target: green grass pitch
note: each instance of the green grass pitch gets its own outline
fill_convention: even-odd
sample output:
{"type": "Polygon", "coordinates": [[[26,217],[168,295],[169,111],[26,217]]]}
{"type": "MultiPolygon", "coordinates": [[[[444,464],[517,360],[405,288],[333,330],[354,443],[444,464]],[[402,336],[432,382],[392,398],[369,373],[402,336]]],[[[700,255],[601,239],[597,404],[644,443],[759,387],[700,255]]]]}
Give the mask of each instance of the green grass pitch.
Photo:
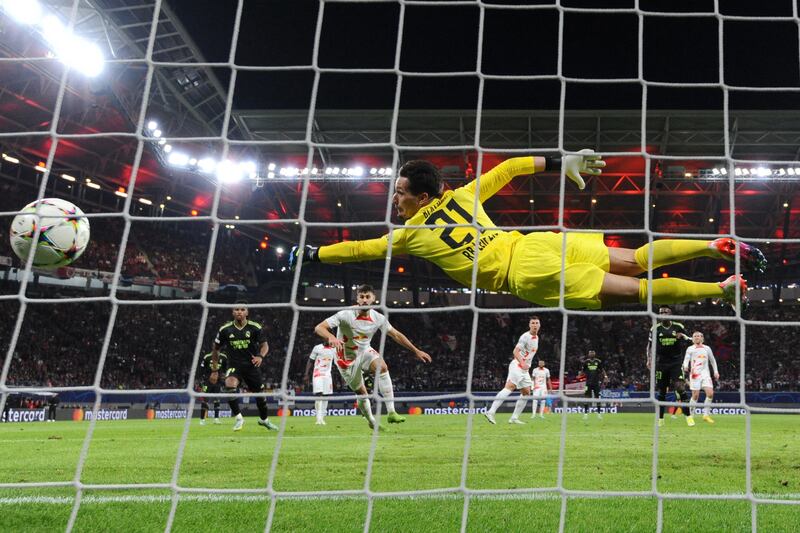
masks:
{"type": "MultiPolygon", "coordinates": [[[[600,491],[647,491],[652,489],[653,416],[648,414],[619,414],[586,421],[573,414],[568,416],[563,482],[566,489],[600,491]]],[[[430,496],[374,498],[371,510],[366,497],[277,498],[271,531],[285,532],[362,532],[368,511],[371,515],[371,531],[459,531],[465,505],[463,492],[430,496]]],[[[718,416],[713,427],[699,420],[695,428],[686,427],[682,418],[670,419],[660,431],[657,488],[663,493],[743,494],[746,490],[746,424],[744,416],[718,416]]],[[[328,426],[315,426],[313,418],[288,418],[273,485],[276,491],[363,490],[372,435],[361,417],[328,417],[328,426]]],[[[378,493],[457,487],[461,484],[467,415],[414,416],[378,437],[369,489],[378,493]]],[[[506,424],[509,414],[500,414],[496,426],[489,425],[481,415],[474,416],[466,479],[468,489],[499,489],[552,488],[557,485],[561,415],[555,415],[520,426],[506,424]]],[[[136,421],[98,422],[80,480],[86,484],[170,483],[184,421],[136,421]]],[[[193,419],[178,478],[180,486],[199,488],[265,488],[277,439],[249,418],[242,433],[231,433],[231,424],[199,426],[193,419]]],[[[52,424],[5,424],[0,427],[0,482],[72,481],[88,423],[59,422],[52,424]]],[[[788,415],[753,415],[752,420],[752,488],[759,497],[800,500],[800,417],[788,415]]],[[[172,502],[170,490],[137,489],[84,491],[74,531],[163,532],[172,502]]],[[[473,495],[469,497],[467,530],[472,531],[558,531],[562,497],[555,491],[531,494],[473,495]]],[[[172,531],[264,531],[271,502],[264,496],[185,493],[179,501],[172,531]]],[[[655,531],[658,503],[655,497],[574,497],[567,498],[566,532],[655,531]]],[[[0,489],[0,531],[64,531],[76,496],[74,488],[0,489]]],[[[748,501],[665,500],[663,504],[664,531],[751,531],[751,505],[748,501]]],[[[759,504],[756,509],[759,531],[790,532],[800,529],[800,505],[759,504]]]]}

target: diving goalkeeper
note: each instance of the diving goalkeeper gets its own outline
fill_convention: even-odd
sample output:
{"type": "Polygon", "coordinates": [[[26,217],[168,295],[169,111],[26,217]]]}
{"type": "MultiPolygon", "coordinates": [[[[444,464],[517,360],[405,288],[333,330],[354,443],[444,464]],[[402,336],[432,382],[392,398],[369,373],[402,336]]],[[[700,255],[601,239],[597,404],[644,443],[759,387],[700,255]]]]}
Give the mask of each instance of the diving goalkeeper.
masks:
{"type": "MultiPolygon", "coordinates": [[[[649,253],[655,268],[700,257],[724,258],[733,261],[738,243],[742,265],[763,272],[767,262],[759,249],[729,238],[720,238],[712,241],[692,240],[658,240],[637,249],[606,247],[603,233],[567,233],[565,244],[562,234],[551,232],[522,233],[498,230],[481,205],[517,176],[546,171],[562,171],[582,190],[585,186],[582,174],[600,175],[605,162],[591,150],[583,150],[577,154],[558,158],[531,156],[508,159],[477,179],[454,190],[445,191],[442,175],[433,164],[424,160],[409,161],[400,168],[392,201],[399,217],[405,220],[405,227],[391,230],[392,256],[409,254],[430,260],[463,286],[470,287],[474,260],[478,262],[476,288],[492,291],[506,291],[537,305],[550,307],[559,305],[560,281],[564,255],[564,304],[569,309],[598,309],[622,303],[648,302],[648,282],[637,277],[648,270],[649,253]]],[[[654,304],[682,303],[707,298],[721,298],[734,305],[737,288],[745,302],[746,281],[740,276],[732,276],[721,282],[697,282],[674,278],[652,279],[652,300],[654,304]]],[[[320,247],[294,247],[289,255],[289,264],[292,268],[299,262],[345,263],[379,259],[386,256],[390,240],[388,234],[378,238],[359,241],[347,241],[320,247]]]]}

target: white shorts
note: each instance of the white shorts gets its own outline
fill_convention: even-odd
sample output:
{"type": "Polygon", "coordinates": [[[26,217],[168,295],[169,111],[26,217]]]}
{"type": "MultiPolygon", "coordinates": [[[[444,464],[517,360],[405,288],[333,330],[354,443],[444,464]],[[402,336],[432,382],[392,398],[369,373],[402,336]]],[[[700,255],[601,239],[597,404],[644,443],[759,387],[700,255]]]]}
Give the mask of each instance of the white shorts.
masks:
{"type": "Polygon", "coordinates": [[[517,389],[520,389],[532,387],[533,383],[532,379],[528,370],[522,370],[516,360],[510,362],[507,380],[515,385],[517,389]]]}
{"type": "Polygon", "coordinates": [[[359,351],[355,359],[351,361],[349,365],[343,368],[337,359],[336,366],[342,378],[352,391],[355,391],[364,384],[363,377],[363,372],[369,372],[369,368],[372,362],[380,357],[377,351],[371,348],[359,351]]]}
{"type": "Polygon", "coordinates": [[[546,397],[547,395],[547,391],[546,387],[542,387],[537,389],[535,388],[532,392],[532,396],[535,398],[546,397]]]}
{"type": "Polygon", "coordinates": [[[332,377],[329,375],[325,376],[315,377],[313,379],[313,393],[316,394],[331,395],[333,391],[332,390],[332,377]]]}
{"type": "Polygon", "coordinates": [[[698,391],[705,388],[713,388],[713,382],[710,376],[706,375],[707,376],[701,376],[696,379],[690,379],[690,390],[694,391],[698,391]]]}

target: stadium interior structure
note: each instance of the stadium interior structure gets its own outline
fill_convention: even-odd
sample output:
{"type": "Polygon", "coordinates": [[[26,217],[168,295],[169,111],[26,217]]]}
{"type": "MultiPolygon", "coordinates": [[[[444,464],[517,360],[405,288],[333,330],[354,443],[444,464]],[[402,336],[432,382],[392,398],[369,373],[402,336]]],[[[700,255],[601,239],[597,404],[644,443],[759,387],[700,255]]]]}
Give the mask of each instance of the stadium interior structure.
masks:
{"type": "MultiPolygon", "coordinates": [[[[650,87],[645,114],[636,85],[627,105],[593,99],[579,84],[560,114],[557,82],[486,83],[487,90],[502,94],[502,105],[414,107],[401,98],[396,113],[388,107],[337,105],[336,95],[354,89],[340,72],[325,72],[312,106],[310,67],[299,86],[279,70],[240,69],[233,91],[228,57],[208,57],[169,0],[51,0],[42,5],[64,22],[74,15],[75,31],[99,46],[106,60],[99,74],[91,53],[69,58],[54,48],[52,36],[0,11],[0,310],[0,351],[6,372],[0,385],[8,423],[40,410],[60,387],[59,419],[93,422],[52,424],[52,433],[24,433],[1,423],[11,448],[24,441],[0,468],[2,516],[32,524],[45,504],[65,503],[67,531],[104,488],[127,513],[139,503],[171,504],[165,530],[181,512],[210,521],[242,502],[249,511],[269,508],[266,526],[259,515],[252,530],[270,530],[274,516],[290,525],[274,530],[303,531],[304,512],[317,528],[352,503],[350,496],[369,498],[366,530],[381,490],[420,498],[395,514],[405,521],[410,507],[439,518],[435,491],[455,497],[454,531],[487,494],[505,507],[481,525],[498,523],[517,496],[535,496],[538,520],[556,519],[560,530],[579,513],[597,521],[618,516],[606,496],[620,496],[629,515],[603,530],[615,531],[640,511],[630,501],[641,496],[651,507],[642,531],[688,509],[700,509],[701,525],[715,531],[732,504],[742,503],[754,529],[770,507],[792,507],[781,524],[796,524],[796,418],[800,372],[795,348],[800,312],[800,115],[789,99],[764,92],[760,107],[732,92],[726,109],[718,95],[673,105],[671,87],[650,87]],[[759,246],[770,261],[766,274],[747,273],[750,304],[739,316],[716,300],[675,307],[676,314],[711,340],[720,368],[716,401],[738,406],[714,425],[686,428],[680,418],[659,431],[651,398],[651,371],[644,366],[648,334],[656,318],[631,305],[596,315],[537,309],[508,295],[465,290],[421,258],[392,257],[381,301],[392,323],[434,358],[424,369],[388,339],[381,353],[390,364],[400,412],[411,414],[423,404],[433,416],[411,419],[398,431],[369,437],[359,416],[335,422],[326,436],[295,417],[282,417],[277,439],[251,422],[243,439],[224,437],[226,468],[208,468],[222,456],[218,428],[198,427],[188,407],[198,353],[207,353],[218,326],[230,319],[230,306],[241,297],[252,303],[251,317],[267,326],[271,353],[261,368],[268,394],[308,395],[303,378],[317,323],[353,301],[356,284],[384,285],[385,261],[340,266],[304,265],[295,295],[287,262],[289,248],[300,241],[316,245],[383,235],[394,218],[389,199],[396,170],[406,160],[428,158],[441,168],[450,187],[459,187],[504,159],[522,153],[553,154],[562,141],[565,150],[589,148],[609,155],[603,177],[591,178],[582,192],[552,173],[517,178],[485,204],[497,226],[531,231],[560,228],[604,231],[609,246],[639,247],[650,237],[734,234],[759,246]],[[546,360],[557,389],[580,396],[584,390],[583,360],[592,349],[603,359],[605,403],[629,415],[578,426],[567,415],[511,435],[512,425],[489,426],[482,418],[439,418],[451,409],[487,405],[504,383],[512,350],[533,311],[542,322],[539,357],[546,360]],[[43,196],[68,199],[92,216],[89,249],[73,265],[28,276],[10,248],[8,230],[16,211],[37,198],[44,180],[43,196]],[[315,440],[326,453],[317,467],[336,481],[314,485],[306,439],[347,439],[353,457],[369,456],[351,479],[329,464],[345,464],[338,446],[315,440]],[[513,438],[538,454],[534,489],[519,481],[518,467],[505,456],[513,438]],[[687,463],[713,481],[703,499],[685,504],[687,463]],[[263,84],[275,106],[250,106],[240,87],[263,84]],[[320,497],[311,511],[291,512],[275,495],[320,497]],[[686,453],[688,429],[698,429],[709,455],[686,453]],[[308,106],[286,106],[280,92],[309,92],[308,106]],[[192,496],[213,496],[226,503],[186,510],[192,496]],[[145,420],[113,425],[130,412],[130,418],[169,418],[154,431],[145,420]],[[540,89],[554,98],[529,106],[528,95],[540,89]],[[421,455],[415,437],[428,443],[434,435],[437,442],[421,455]],[[340,489],[332,513],[324,498],[340,489]],[[603,506],[580,509],[584,497],[603,506]],[[155,5],[160,5],[159,24],[152,26],[155,5]],[[266,495],[273,507],[251,502],[266,495]],[[135,473],[121,469],[133,457],[135,473]],[[386,471],[403,477],[386,483],[386,471]],[[118,488],[133,489],[116,500],[118,488]]],[[[733,263],[704,259],[656,270],[652,276],[721,281],[736,271],[733,263]]],[[[270,408],[310,408],[313,402],[270,399],[270,408]]],[[[330,405],[354,415],[352,398],[337,399],[330,405]]],[[[338,374],[334,373],[334,391],[347,392],[338,374]]],[[[110,530],[101,520],[88,530],[110,530]]],[[[202,521],[190,529],[216,530],[202,521]]],[[[100,511],[115,518],[113,505],[100,511]]]]}
{"type": "MultiPolygon", "coordinates": [[[[308,109],[231,109],[225,143],[221,141],[228,88],[222,80],[225,69],[210,66],[193,39],[167,3],[163,4],[153,47],[154,69],[144,118],[139,116],[148,70],[143,63],[152,17],[153,3],[105,0],[78,4],[76,32],[98,39],[109,61],[100,77],[89,77],[72,70],[60,95],[63,65],[51,56],[45,37],[6,17],[1,51],[6,58],[42,56],[41,62],[0,62],[0,143],[3,155],[0,165],[0,210],[6,213],[0,229],[6,295],[16,293],[19,262],[11,253],[6,232],[13,213],[37,196],[53,139],[50,134],[55,106],[60,105],[57,140],[45,194],[71,200],[87,212],[113,214],[106,218],[92,218],[92,243],[83,258],[54,276],[41,273],[28,291],[81,291],[107,295],[125,222],[119,215],[130,197],[131,231],[121,269],[121,297],[198,297],[213,225],[210,219],[218,180],[222,180],[217,215],[222,221],[211,271],[209,301],[230,302],[244,290],[252,303],[289,302],[292,274],[285,268],[288,249],[300,239],[299,217],[305,177],[309,178],[304,220],[310,223],[306,242],[316,244],[378,236],[386,232],[386,215],[394,170],[407,159],[428,158],[440,166],[451,188],[459,186],[512,154],[552,150],[560,138],[558,109],[482,109],[479,125],[475,110],[400,109],[393,138],[391,110],[318,108],[310,118],[308,109]],[[140,122],[145,141],[133,191],[130,180],[135,166],[140,122]],[[305,139],[309,125],[314,148],[310,155],[305,139]],[[171,222],[174,217],[199,218],[171,222]]],[[[650,232],[721,235],[730,231],[731,197],[735,203],[736,235],[758,240],[771,265],[766,275],[749,274],[751,303],[766,317],[776,305],[791,317],[800,302],[800,246],[770,239],[800,238],[800,200],[798,194],[800,119],[794,111],[737,109],[733,100],[729,112],[728,133],[735,163],[724,160],[724,114],[721,109],[648,109],[643,123],[641,109],[565,109],[564,148],[633,154],[608,157],[608,169],[581,192],[567,185],[563,208],[563,227],[605,230],[610,246],[638,246],[648,238],[643,229],[647,210],[650,232]],[[644,145],[650,158],[635,154],[644,145]]],[[[485,205],[498,227],[550,228],[560,224],[560,179],[553,173],[515,179],[485,205]]],[[[469,303],[469,290],[460,288],[426,261],[393,257],[385,305],[390,308],[437,307],[469,303]]],[[[384,261],[338,267],[315,265],[304,267],[296,304],[333,306],[352,303],[351,287],[360,282],[382,284],[384,261]]],[[[733,264],[708,260],[662,269],[655,276],[679,275],[706,280],[722,279],[734,271],[733,264]]],[[[506,295],[480,294],[476,302],[483,307],[522,307],[527,305],[506,295]]],[[[68,20],[70,6],[67,2],[48,6],[68,20]]],[[[716,305],[713,313],[728,316],[730,311],[716,305]]]]}

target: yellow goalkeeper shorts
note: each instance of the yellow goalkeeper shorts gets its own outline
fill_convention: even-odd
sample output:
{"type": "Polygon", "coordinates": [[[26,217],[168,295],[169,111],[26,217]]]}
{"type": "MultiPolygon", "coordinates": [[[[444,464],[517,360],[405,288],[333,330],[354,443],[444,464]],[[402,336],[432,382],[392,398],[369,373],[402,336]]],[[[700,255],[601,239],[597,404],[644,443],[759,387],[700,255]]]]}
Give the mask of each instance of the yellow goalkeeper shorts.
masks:
{"type": "MultiPolygon", "coordinates": [[[[511,293],[525,300],[547,307],[559,306],[560,283],[562,264],[563,234],[548,232],[536,232],[525,235],[516,241],[512,253],[508,276],[508,285],[511,293]]],[[[564,303],[567,309],[597,309],[601,308],[600,292],[605,274],[609,269],[609,252],[602,233],[568,233],[566,240],[564,303]]]]}

